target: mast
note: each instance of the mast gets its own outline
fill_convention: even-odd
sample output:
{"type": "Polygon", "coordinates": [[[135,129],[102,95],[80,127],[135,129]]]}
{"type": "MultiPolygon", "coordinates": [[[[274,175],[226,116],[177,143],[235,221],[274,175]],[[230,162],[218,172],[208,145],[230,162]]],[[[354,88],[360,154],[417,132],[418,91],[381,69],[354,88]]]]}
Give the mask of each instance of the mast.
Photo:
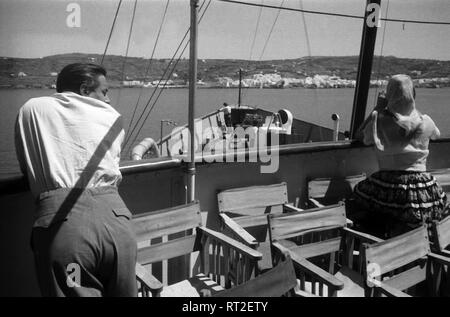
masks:
{"type": "Polygon", "coordinates": [[[350,129],[351,138],[354,139],[357,131],[363,122],[365,117],[370,79],[371,75],[375,44],[379,18],[379,15],[375,19],[376,23],[370,23],[371,19],[369,16],[380,13],[369,8],[378,6],[380,11],[380,6],[381,0],[367,0],[365,15],[364,14],[363,28],[357,77],[353,105],[350,129]]]}
{"type": "Polygon", "coordinates": [[[195,199],[195,142],[195,100],[197,76],[197,16],[198,0],[190,0],[190,54],[189,58],[190,62],[189,67],[189,103],[188,126],[190,134],[189,153],[189,161],[187,171],[187,187],[188,185],[187,194],[187,202],[193,202],[195,199]]]}

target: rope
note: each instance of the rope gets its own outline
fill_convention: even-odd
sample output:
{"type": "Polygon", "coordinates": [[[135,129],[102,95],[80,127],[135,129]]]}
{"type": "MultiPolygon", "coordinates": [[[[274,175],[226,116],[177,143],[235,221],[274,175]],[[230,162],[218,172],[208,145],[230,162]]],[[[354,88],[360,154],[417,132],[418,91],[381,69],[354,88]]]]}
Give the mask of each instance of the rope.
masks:
{"type": "MultiPolygon", "coordinates": [[[[257,21],[253,38],[250,51],[249,60],[248,65],[247,63],[247,68],[249,68],[251,58],[252,58],[254,46],[257,35],[258,30],[263,7],[260,7],[258,15],[257,21]]],[[[241,103],[243,103],[243,101],[247,94],[248,90],[251,87],[246,87],[242,95],[242,98],[241,103]]],[[[263,4],[265,0],[261,0],[261,4],[263,4]]]]}
{"type": "MultiPolygon", "coordinates": [[[[122,66],[122,74],[121,81],[123,84],[125,73],[125,68],[128,56],[130,42],[133,28],[134,23],[135,15],[137,4],[137,0],[135,0],[134,5],[131,23],[127,41],[126,51],[124,60],[122,66]]],[[[120,104],[120,98],[122,89],[119,89],[119,91],[117,99],[117,103],[120,104]]]]}
{"type": "Polygon", "coordinates": [[[450,25],[450,22],[432,21],[411,20],[401,19],[391,19],[383,18],[379,20],[391,22],[408,23],[422,24],[437,25],[450,25]]]}
{"type": "MultiPolygon", "coordinates": [[[[377,78],[377,82],[378,82],[381,70],[381,66],[383,55],[383,51],[385,40],[385,35],[387,26],[387,22],[386,20],[388,15],[389,7],[389,1],[391,0],[388,0],[386,10],[385,17],[386,17],[384,25],[382,40],[381,45],[379,58],[378,63],[377,78]]],[[[373,100],[374,105],[376,105],[378,90],[378,86],[377,84],[374,97],[374,102],[373,100]]]]}
{"type": "MultiPolygon", "coordinates": [[[[159,90],[155,100],[149,110],[147,114],[141,124],[131,143],[129,143],[129,147],[130,146],[135,142],[139,135],[144,125],[150,114],[156,105],[157,102],[159,98],[167,84],[166,80],[163,85],[159,90]]],[[[171,72],[173,72],[178,63],[179,60],[177,60],[172,69],[171,72]]],[[[186,43],[186,44],[182,52],[182,54],[183,54],[189,43],[186,43]]],[[[137,127],[138,123],[137,122],[135,127],[137,127]]],[[[141,113],[144,115],[145,111],[141,113]]],[[[154,93],[157,89],[155,88],[154,93]]],[[[159,88],[159,84],[158,82],[158,86],[159,88]]]]}
{"type": "MultiPolygon", "coordinates": [[[[253,38],[250,51],[249,60],[251,60],[254,47],[255,42],[257,35],[258,30],[263,7],[260,7],[258,16],[257,21],[253,38]]],[[[261,4],[265,3],[264,2],[264,0],[261,0],[261,4]]]]}
{"type": "MultiPolygon", "coordinates": [[[[130,146],[135,142],[151,112],[152,112],[155,107],[157,102],[165,87],[168,81],[165,81],[163,86],[160,90],[158,95],[152,105],[149,111],[142,122],[133,140],[130,144],[130,146]]],[[[144,109],[136,123],[132,131],[129,135],[129,137],[125,144],[131,139],[131,136],[134,132],[146,110],[149,104],[157,89],[155,88],[144,109]]],[[[178,48],[168,65],[164,73],[158,83],[157,88],[160,84],[170,66],[183,42],[190,30],[190,27],[189,27],[178,48]]],[[[185,45],[180,55],[169,73],[172,74],[185,51],[189,43],[189,39],[185,45]]],[[[199,19],[198,23],[200,23],[204,16],[212,1],[210,0],[209,1],[199,19]]],[[[200,11],[207,0],[205,0],[200,7],[199,10],[200,11]]],[[[125,150],[125,145],[124,148],[125,150]]]]}
{"type": "MultiPolygon", "coordinates": [[[[360,16],[345,14],[325,12],[308,10],[297,9],[286,7],[281,8],[281,10],[293,11],[298,12],[302,12],[312,14],[332,16],[349,18],[360,19],[364,19],[364,16],[360,16]]],[[[432,21],[411,20],[401,19],[391,19],[383,18],[379,20],[392,22],[409,23],[430,24],[441,25],[450,25],[450,22],[432,21]]],[[[280,9],[279,7],[268,5],[262,5],[254,3],[249,3],[241,1],[231,0],[216,0],[218,1],[235,4],[239,4],[243,5],[261,7],[276,9],[280,9]]]]}
{"type": "MultiPolygon", "coordinates": [[[[302,12],[302,19],[304,27],[306,42],[307,46],[308,58],[306,64],[306,66],[308,73],[312,70],[311,57],[312,56],[309,35],[305,16],[305,12],[302,12]]],[[[318,101],[318,94],[317,89],[313,89],[313,98],[314,96],[313,102],[313,106],[317,105],[318,101]]],[[[303,9],[303,1],[299,0],[299,6],[302,11],[303,9]]],[[[303,93],[303,90],[299,90],[302,91],[303,93]]]]}
{"type": "MultiPolygon", "coordinates": [[[[263,49],[259,58],[259,61],[261,61],[264,54],[267,46],[270,39],[275,26],[281,12],[281,9],[285,1],[286,0],[282,0],[281,5],[280,3],[279,9],[273,23],[265,42],[264,45],[263,49]]],[[[248,86],[247,88],[244,92],[244,96],[245,96],[247,91],[248,91],[248,86]]],[[[241,102],[242,104],[242,99],[241,102]]]]}
{"type": "Polygon", "coordinates": [[[123,0],[120,0],[118,4],[117,8],[113,22],[110,32],[107,42],[104,52],[102,56],[101,63],[102,66],[103,64],[104,58],[106,54],[108,48],[112,35],[116,21],[119,11],[122,1],[123,0]]]}
{"type": "MultiPolygon", "coordinates": [[[[144,79],[147,77],[154,55],[159,38],[161,33],[162,27],[164,23],[170,0],[168,0],[166,4],[165,8],[161,22],[157,35],[148,64],[145,72],[144,79]]],[[[128,126],[127,131],[129,131],[131,127],[133,121],[143,92],[143,87],[141,87],[139,93],[138,99],[134,108],[132,116],[128,126]]]]}
{"type": "MultiPolygon", "coordinates": [[[[130,144],[130,146],[135,142],[141,131],[144,125],[150,114],[153,110],[155,107],[158,100],[164,89],[167,84],[167,81],[165,81],[163,87],[160,89],[155,101],[153,103],[149,111],[142,122],[138,130],[138,131],[130,144]]],[[[188,40],[185,45],[180,55],[170,71],[172,74],[184,53],[190,41],[188,40]]],[[[202,14],[200,18],[198,23],[200,23],[206,11],[211,3],[211,0],[209,0],[209,1],[202,14]]],[[[150,98],[144,110],[141,115],[141,118],[145,111],[150,102],[151,98],[150,98]]],[[[162,78],[164,78],[165,72],[162,77],[159,81],[158,84],[158,88],[162,78]]],[[[166,69],[166,71],[167,71],[170,66],[172,62],[173,61],[171,61],[166,69]]],[[[133,130],[137,127],[138,123],[137,122],[133,130]]],[[[156,89],[155,89],[152,95],[153,96],[156,91],[156,89]]],[[[205,0],[202,5],[207,1],[205,0]]],[[[201,6],[200,9],[201,11],[201,6]]],[[[188,32],[189,34],[189,29],[188,32]]]]}
{"type": "MultiPolygon", "coordinates": [[[[308,56],[311,57],[311,47],[309,37],[306,20],[305,17],[305,12],[302,12],[302,19],[304,27],[305,32],[305,36],[307,45],[308,56]]],[[[300,0],[299,3],[300,9],[303,10],[303,5],[302,0],[300,0]]],[[[310,61],[309,58],[308,61],[310,61]]]]}
{"type": "Polygon", "coordinates": [[[272,25],[271,29],[267,38],[261,54],[259,60],[261,60],[263,55],[264,55],[265,51],[265,50],[270,39],[271,35],[273,31],[279,16],[283,5],[285,1],[286,0],[282,0],[282,1],[278,9],[278,11],[275,19],[272,25]]]}
{"type": "MultiPolygon", "coordinates": [[[[155,88],[152,93],[147,102],[145,106],[134,126],[128,136],[125,140],[124,145],[124,150],[136,128],[143,116],[147,108],[156,92],[156,88],[155,88]]],[[[158,88],[160,84],[163,79],[166,75],[169,68],[171,64],[175,58],[184,41],[189,33],[190,29],[190,26],[185,33],[170,61],[164,71],[157,84],[158,88]]],[[[200,11],[204,4],[205,4],[206,0],[205,0],[200,7],[200,11]]],[[[184,50],[180,56],[181,59],[181,57],[184,52],[184,50]]],[[[139,130],[138,134],[140,132],[140,128],[139,130]]],[[[135,139],[134,139],[132,143],[133,143],[135,139]]]]}

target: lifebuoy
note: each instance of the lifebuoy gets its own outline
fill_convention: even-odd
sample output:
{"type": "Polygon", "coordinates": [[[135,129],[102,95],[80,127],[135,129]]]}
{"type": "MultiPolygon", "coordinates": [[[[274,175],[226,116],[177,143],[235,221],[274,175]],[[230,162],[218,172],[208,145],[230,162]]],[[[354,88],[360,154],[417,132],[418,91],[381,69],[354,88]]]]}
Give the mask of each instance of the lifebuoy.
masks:
{"type": "Polygon", "coordinates": [[[160,157],[160,153],[157,145],[155,141],[151,138],[144,138],[140,143],[133,147],[131,154],[132,161],[133,160],[141,160],[143,157],[147,152],[151,152],[151,157],[160,157]]]}

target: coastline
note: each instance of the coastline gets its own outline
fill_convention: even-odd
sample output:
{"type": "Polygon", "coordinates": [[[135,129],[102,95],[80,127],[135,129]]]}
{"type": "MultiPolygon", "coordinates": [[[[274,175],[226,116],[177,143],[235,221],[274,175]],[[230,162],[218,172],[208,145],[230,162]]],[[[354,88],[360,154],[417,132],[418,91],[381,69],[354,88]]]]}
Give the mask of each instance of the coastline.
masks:
{"type": "MultiPolygon", "coordinates": [[[[353,88],[355,87],[349,86],[323,87],[316,87],[296,86],[286,87],[268,86],[263,87],[242,87],[244,90],[247,89],[257,90],[262,89],[321,89],[332,89],[353,88]]],[[[56,89],[54,87],[36,84],[38,85],[0,85],[0,90],[8,90],[12,89],[17,90],[22,89],[26,90],[31,89],[56,89]]],[[[437,89],[442,88],[446,88],[450,87],[450,83],[444,83],[432,83],[421,85],[416,85],[415,88],[437,89]]],[[[156,87],[142,87],[142,88],[147,89],[188,89],[188,85],[172,85],[174,86],[156,87]]],[[[232,89],[238,89],[238,87],[227,87],[221,86],[212,85],[208,86],[197,86],[197,89],[223,89],[227,90],[232,89]]],[[[117,85],[111,84],[109,88],[116,89],[120,89],[141,88],[140,86],[131,86],[117,85]]],[[[370,88],[383,87],[383,85],[370,85],[370,88]]]]}
{"type": "MultiPolygon", "coordinates": [[[[242,70],[242,88],[295,88],[300,87],[316,89],[339,88],[353,88],[356,84],[356,73],[358,62],[358,56],[310,56],[295,59],[267,60],[202,59],[198,61],[199,77],[198,88],[237,88],[239,84],[239,70],[242,70]]],[[[166,88],[186,88],[189,82],[187,59],[177,60],[170,75],[166,74],[167,68],[175,62],[169,59],[154,59],[152,65],[152,71],[145,75],[142,70],[147,68],[149,60],[144,58],[106,55],[104,65],[108,72],[108,77],[111,88],[132,87],[140,87],[153,88],[159,86],[166,88]],[[128,68],[123,69],[125,61],[128,68]]],[[[63,66],[69,63],[86,61],[96,63],[103,57],[98,54],[70,53],[39,58],[26,58],[0,57],[0,88],[12,89],[31,88],[35,89],[44,88],[51,88],[55,85],[58,72],[63,66]]],[[[392,56],[383,56],[381,66],[376,73],[372,73],[371,87],[379,87],[384,85],[389,76],[396,74],[407,74],[411,76],[417,88],[431,88],[450,87],[450,61],[445,61],[426,59],[401,58],[392,56]]],[[[375,55],[373,63],[380,65],[381,57],[375,55]]]]}

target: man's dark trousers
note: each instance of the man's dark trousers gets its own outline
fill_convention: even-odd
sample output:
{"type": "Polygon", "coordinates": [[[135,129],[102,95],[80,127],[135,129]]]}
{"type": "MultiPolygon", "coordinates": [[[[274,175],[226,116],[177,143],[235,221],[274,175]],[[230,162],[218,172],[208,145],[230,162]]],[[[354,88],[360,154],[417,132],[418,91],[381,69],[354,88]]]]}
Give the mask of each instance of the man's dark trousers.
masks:
{"type": "Polygon", "coordinates": [[[113,186],[106,186],[86,189],[70,188],[59,189],[42,193],[37,201],[37,217],[33,227],[32,236],[32,246],[35,257],[35,263],[39,284],[43,296],[137,296],[137,289],[135,271],[137,248],[135,237],[130,222],[131,214],[117,192],[117,188],[113,186]]]}

